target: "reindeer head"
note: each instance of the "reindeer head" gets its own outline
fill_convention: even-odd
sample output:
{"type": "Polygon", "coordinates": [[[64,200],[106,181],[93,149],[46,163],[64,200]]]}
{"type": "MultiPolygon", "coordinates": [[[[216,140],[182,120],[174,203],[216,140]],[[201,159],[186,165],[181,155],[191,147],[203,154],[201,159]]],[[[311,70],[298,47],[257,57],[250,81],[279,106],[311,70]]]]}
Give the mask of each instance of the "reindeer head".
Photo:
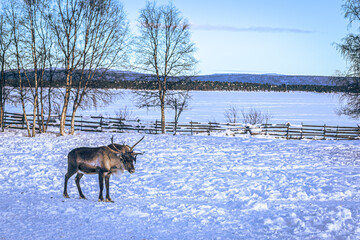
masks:
{"type": "Polygon", "coordinates": [[[112,139],[112,144],[108,146],[110,148],[115,151],[117,156],[121,159],[123,164],[124,164],[125,170],[126,170],[131,174],[135,172],[134,162],[135,164],[137,155],[141,155],[144,153],[137,153],[133,151],[134,147],[144,139],[144,137],[143,137],[135,144],[131,147],[127,145],[123,144],[124,145],[114,144],[113,141],[113,136],[112,139]]]}

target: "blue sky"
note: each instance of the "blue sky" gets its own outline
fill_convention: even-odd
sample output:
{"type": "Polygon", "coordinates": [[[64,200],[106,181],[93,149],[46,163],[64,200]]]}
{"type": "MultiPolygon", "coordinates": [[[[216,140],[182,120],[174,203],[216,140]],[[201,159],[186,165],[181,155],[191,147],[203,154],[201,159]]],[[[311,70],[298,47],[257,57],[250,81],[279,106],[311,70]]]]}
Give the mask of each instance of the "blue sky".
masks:
{"type": "MultiPolygon", "coordinates": [[[[347,21],[343,16],[341,7],[343,0],[216,0],[172,0],[173,4],[181,11],[183,16],[191,23],[192,41],[196,44],[197,50],[196,56],[199,61],[198,68],[200,74],[227,73],[269,73],[315,75],[334,75],[336,70],[345,71],[346,63],[333,44],[338,43],[353,29],[349,29],[347,21]]],[[[122,1],[133,29],[134,30],[140,9],[145,6],[146,0],[134,0],[130,1],[122,1]]],[[[165,4],[170,1],[159,0],[157,4],[165,4]]]]}

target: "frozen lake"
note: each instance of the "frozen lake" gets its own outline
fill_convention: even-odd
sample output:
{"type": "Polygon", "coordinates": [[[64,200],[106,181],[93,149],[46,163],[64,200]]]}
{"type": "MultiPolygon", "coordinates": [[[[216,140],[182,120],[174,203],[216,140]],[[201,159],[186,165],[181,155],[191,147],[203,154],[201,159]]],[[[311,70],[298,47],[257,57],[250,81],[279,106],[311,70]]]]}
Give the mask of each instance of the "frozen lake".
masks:
{"type": "MultiPolygon", "coordinates": [[[[339,105],[338,96],[333,94],[301,92],[251,92],[229,91],[191,91],[192,99],[189,105],[191,109],[183,112],[180,119],[181,122],[197,121],[202,122],[214,121],[221,122],[225,122],[224,112],[232,106],[236,106],[246,110],[252,108],[258,109],[264,112],[269,112],[272,116],[271,122],[276,123],[284,123],[289,122],[293,124],[310,124],[344,125],[354,126],[359,122],[345,116],[337,116],[335,112],[339,105]]],[[[118,109],[126,106],[133,111],[133,117],[137,117],[143,120],[160,120],[160,111],[155,109],[150,111],[137,108],[134,94],[128,90],[117,90],[123,92],[123,97],[106,107],[101,109],[81,111],[82,114],[90,114],[95,115],[107,113],[113,116],[118,109]]],[[[166,117],[167,121],[171,121],[173,117],[173,111],[168,111],[166,117]]]]}
{"type": "MultiPolygon", "coordinates": [[[[190,109],[183,112],[180,118],[180,122],[187,122],[191,121],[206,122],[210,121],[225,122],[224,112],[232,106],[247,110],[251,108],[259,109],[263,112],[269,112],[272,116],[271,123],[284,123],[289,122],[293,124],[320,124],[350,126],[356,126],[358,121],[345,116],[337,116],[335,112],[339,105],[338,95],[325,93],[295,92],[252,92],[230,91],[191,91],[192,99],[190,103],[190,109]]],[[[122,97],[117,98],[114,102],[105,107],[96,109],[78,110],[78,114],[87,115],[116,115],[117,111],[125,106],[132,111],[132,115],[142,120],[160,120],[160,109],[153,110],[139,109],[136,106],[136,101],[134,93],[129,90],[112,90],[118,92],[122,97]]],[[[14,112],[21,112],[21,108],[8,105],[7,111],[14,112]]],[[[173,112],[169,110],[166,115],[166,121],[173,121],[173,112]]]]}

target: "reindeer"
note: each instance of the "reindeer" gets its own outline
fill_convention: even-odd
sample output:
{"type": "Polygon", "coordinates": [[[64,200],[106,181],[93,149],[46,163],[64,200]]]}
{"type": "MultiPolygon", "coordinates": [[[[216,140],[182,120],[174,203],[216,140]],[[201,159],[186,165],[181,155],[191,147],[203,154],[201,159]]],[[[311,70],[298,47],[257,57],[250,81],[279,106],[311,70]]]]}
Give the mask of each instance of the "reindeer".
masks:
{"type": "Polygon", "coordinates": [[[145,138],[143,137],[131,147],[127,145],[114,144],[112,136],[110,145],[92,148],[82,147],[74,149],[68,153],[68,169],[65,175],[64,191],[63,194],[65,198],[69,198],[67,191],[67,185],[68,179],[76,173],[75,181],[81,199],[85,199],[80,186],[80,180],[84,174],[98,174],[100,190],[98,201],[104,201],[103,194],[103,183],[105,177],[106,195],[106,202],[113,202],[109,195],[109,180],[111,175],[113,174],[117,175],[122,173],[126,170],[131,174],[135,172],[134,163],[136,163],[136,156],[144,153],[135,153],[132,149],[145,138]]]}

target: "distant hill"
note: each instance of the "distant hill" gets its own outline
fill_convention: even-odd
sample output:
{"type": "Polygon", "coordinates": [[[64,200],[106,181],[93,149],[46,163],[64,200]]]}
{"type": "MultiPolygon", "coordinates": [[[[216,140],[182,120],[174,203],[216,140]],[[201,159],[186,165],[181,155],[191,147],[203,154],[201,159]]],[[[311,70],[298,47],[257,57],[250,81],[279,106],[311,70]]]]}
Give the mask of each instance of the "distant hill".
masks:
{"type": "MultiPolygon", "coordinates": [[[[220,82],[232,82],[255,83],[263,84],[280,85],[284,84],[289,85],[316,85],[331,86],[335,85],[331,81],[331,77],[327,76],[318,76],[296,75],[267,74],[213,74],[211,75],[200,75],[192,77],[191,80],[203,81],[220,82]]],[[[119,71],[114,70],[110,70],[107,74],[107,79],[112,80],[116,79],[131,80],[140,80],[149,77],[149,75],[145,75],[140,73],[119,71]]],[[[178,78],[173,78],[170,80],[178,80],[182,78],[180,77],[178,78]]]]}
{"type": "Polygon", "coordinates": [[[214,74],[212,75],[202,75],[194,77],[195,80],[204,81],[208,81],[231,82],[239,82],[267,84],[278,85],[284,84],[289,85],[319,85],[328,86],[328,85],[332,86],[334,85],[331,81],[331,77],[325,76],[316,76],[294,75],[267,74],[214,74]]]}
{"type": "MultiPolygon", "coordinates": [[[[170,81],[189,80],[202,82],[245,83],[280,85],[306,85],[329,86],[334,86],[330,76],[317,76],[295,75],[266,74],[213,74],[211,75],[199,75],[191,77],[173,77],[168,80],[170,81]]],[[[100,71],[98,76],[102,75],[102,81],[106,82],[133,81],[141,80],[142,81],[148,81],[155,80],[152,75],[128,71],[112,70],[108,70],[103,76],[100,71]]],[[[65,77],[64,71],[60,69],[56,69],[52,79],[55,81],[62,81],[65,77]]],[[[10,80],[15,80],[18,76],[16,71],[7,71],[4,76],[10,80]]],[[[47,69],[45,73],[45,78],[49,80],[49,72],[47,69]]],[[[28,76],[33,79],[33,72],[28,70],[28,76]]],[[[74,74],[74,80],[78,77],[74,74]]]]}

